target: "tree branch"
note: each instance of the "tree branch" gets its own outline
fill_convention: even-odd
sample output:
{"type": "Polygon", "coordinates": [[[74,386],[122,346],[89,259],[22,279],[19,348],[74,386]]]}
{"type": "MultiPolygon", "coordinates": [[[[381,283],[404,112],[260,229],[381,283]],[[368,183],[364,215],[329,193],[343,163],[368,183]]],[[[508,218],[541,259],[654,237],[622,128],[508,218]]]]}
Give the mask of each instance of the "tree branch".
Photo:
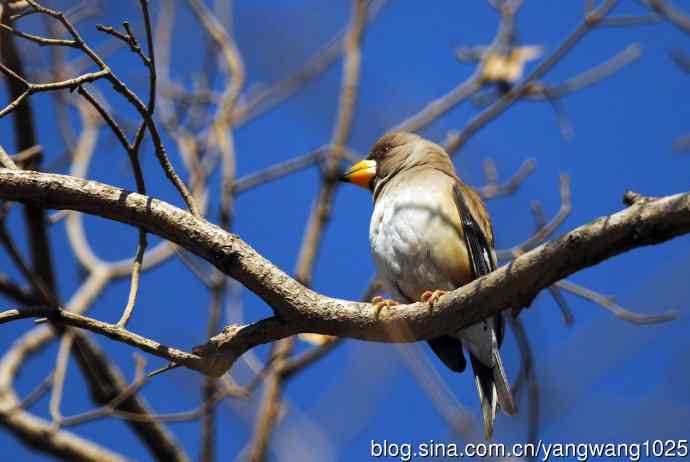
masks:
{"type": "MultiPolygon", "coordinates": [[[[637,247],[656,244],[690,232],[690,192],[656,199],[637,197],[627,209],[579,227],[553,241],[533,249],[492,273],[451,292],[440,299],[431,313],[427,304],[416,303],[381,312],[378,319],[371,304],[343,300],[321,295],[305,287],[259,254],[241,239],[202,219],[162,201],[96,182],[62,175],[0,169],[0,197],[44,207],[77,210],[139,227],[170,240],[210,262],[224,273],[238,280],[269,304],[278,316],[247,326],[231,326],[195,353],[210,357],[210,364],[203,364],[205,373],[218,375],[227,370],[239,356],[254,346],[301,332],[309,332],[383,342],[420,340],[435,337],[472,324],[508,308],[526,306],[543,289],[575,272],[637,247]],[[405,337],[391,338],[390,332],[409,332],[405,337]]],[[[204,363],[195,358],[187,357],[194,364],[204,363]]]]}

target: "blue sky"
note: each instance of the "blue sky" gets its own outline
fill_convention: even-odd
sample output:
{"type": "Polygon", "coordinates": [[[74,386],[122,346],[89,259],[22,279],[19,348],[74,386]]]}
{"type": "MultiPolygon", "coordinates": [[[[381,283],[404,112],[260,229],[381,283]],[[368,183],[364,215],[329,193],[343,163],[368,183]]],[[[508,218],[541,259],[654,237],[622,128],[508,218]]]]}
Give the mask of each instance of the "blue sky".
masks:
{"type": "MultiPolygon", "coordinates": [[[[571,139],[563,140],[551,105],[532,102],[521,102],[477,133],[455,158],[459,174],[471,184],[483,185],[482,161],[493,158],[504,181],[528,158],[536,159],[538,169],[513,196],[489,201],[499,249],[524,240],[534,229],[529,203],[539,199],[548,218],[559,210],[558,175],[563,171],[571,177],[573,212],[557,234],[620,209],[626,189],[657,197],[687,190],[690,155],[672,151],[672,140],[690,132],[690,75],[674,65],[669,52],[680,49],[690,56],[690,37],[665,23],[629,28],[610,28],[592,31],[544,79],[554,84],[605,61],[634,42],[642,45],[643,57],[604,81],[560,101],[574,131],[571,139]]],[[[690,417],[690,341],[688,331],[690,238],[682,237],[663,245],[639,249],[573,275],[571,280],[611,296],[631,310],[652,314],[675,308],[681,317],[670,324],[640,327],[627,324],[596,305],[565,295],[575,315],[575,325],[565,328],[556,304],[544,293],[522,315],[535,355],[541,410],[540,436],[548,441],[627,441],[687,438],[687,422],[690,417]]],[[[288,413],[276,432],[273,460],[288,460],[296,442],[308,443],[302,460],[365,460],[371,440],[408,441],[457,441],[394,346],[348,341],[329,356],[292,380],[287,387],[288,413]]],[[[484,2],[437,1],[422,7],[418,1],[390,1],[366,31],[362,52],[362,75],[350,146],[363,154],[382,133],[471,75],[474,67],[454,59],[455,47],[490,43],[496,31],[499,15],[484,2]]],[[[247,68],[248,86],[274,82],[294,71],[350,19],[349,1],[235,2],[234,31],[247,68]]],[[[341,72],[339,62],[288,101],[235,133],[239,176],[305,153],[328,142],[335,121],[341,72]]],[[[287,271],[294,267],[303,230],[319,180],[317,168],[313,168],[242,194],[237,201],[234,231],[265,256],[287,271]]],[[[208,295],[177,259],[145,274],[131,330],[185,349],[204,341],[208,295]]],[[[372,203],[366,191],[345,186],[339,190],[315,270],[314,289],[332,296],[358,300],[374,271],[366,240],[372,203]]],[[[525,43],[543,45],[548,55],[582,20],[583,2],[527,2],[518,15],[519,38],[525,43]]],[[[143,394],[160,413],[192,408],[198,403],[200,376],[180,369],[154,380],[143,394]]],[[[259,394],[248,402],[227,402],[220,407],[218,460],[233,460],[249,438],[259,394]]],[[[173,46],[172,75],[188,87],[204,56],[197,23],[185,7],[180,8],[173,46]]],[[[89,241],[104,259],[131,257],[136,245],[136,230],[95,218],[86,219],[89,241]]],[[[133,189],[126,157],[110,134],[103,131],[88,177],[133,189]]],[[[78,432],[137,460],[148,460],[148,454],[122,423],[105,420],[77,428],[78,432]]],[[[401,347],[422,354],[456,398],[479,421],[478,403],[471,376],[448,373],[423,345],[401,347]]],[[[78,266],[66,242],[63,224],[50,228],[63,300],[78,287],[78,266]]],[[[32,100],[48,166],[64,151],[57,135],[50,97],[41,94],[32,100]]],[[[91,44],[105,39],[92,30],[95,23],[119,24],[126,17],[141,32],[137,1],[103,2],[103,15],[79,26],[91,44]]],[[[422,132],[440,142],[449,130],[460,130],[479,109],[466,102],[422,132]]],[[[115,321],[125,301],[128,283],[120,280],[104,293],[90,313],[100,319],[115,321]]],[[[148,149],[143,161],[150,194],[181,205],[148,149]]],[[[66,416],[90,408],[76,364],[71,364],[63,410],[66,416]]],[[[52,365],[56,352],[54,345],[29,363],[18,379],[19,390],[28,392],[52,365]]],[[[120,51],[108,60],[143,95],[146,73],[128,52],[120,51]]],[[[525,442],[526,417],[524,411],[515,417],[498,417],[496,441],[525,442]]],[[[6,432],[0,432],[0,445],[8,460],[49,460],[29,451],[6,432]]],[[[172,429],[194,458],[199,452],[199,423],[172,424],[172,429]]],[[[130,378],[133,371],[131,349],[101,337],[99,341],[130,378]]],[[[246,319],[259,319],[271,313],[266,305],[245,290],[240,294],[246,319]]],[[[0,329],[0,352],[33,325],[28,320],[0,329]]],[[[510,376],[516,372],[519,359],[511,335],[502,350],[510,376]]],[[[14,146],[9,117],[0,121],[0,140],[9,151],[14,146]]],[[[121,99],[107,92],[114,112],[124,118],[135,116],[121,99]]],[[[42,50],[34,49],[27,67],[35,73],[48,64],[42,50]]],[[[613,14],[642,14],[636,2],[622,1],[613,14]]],[[[3,253],[0,258],[3,271],[17,277],[3,253]]],[[[173,142],[165,140],[175,164],[180,164],[173,142]]],[[[18,212],[10,221],[13,231],[21,232],[18,212]]],[[[45,398],[33,410],[47,417],[45,398]]],[[[235,371],[246,381],[247,375],[241,365],[235,371]]],[[[526,410],[524,389],[518,401],[526,410]]],[[[150,369],[163,363],[149,358],[150,369]]],[[[218,215],[214,200],[211,217],[218,215]]]]}

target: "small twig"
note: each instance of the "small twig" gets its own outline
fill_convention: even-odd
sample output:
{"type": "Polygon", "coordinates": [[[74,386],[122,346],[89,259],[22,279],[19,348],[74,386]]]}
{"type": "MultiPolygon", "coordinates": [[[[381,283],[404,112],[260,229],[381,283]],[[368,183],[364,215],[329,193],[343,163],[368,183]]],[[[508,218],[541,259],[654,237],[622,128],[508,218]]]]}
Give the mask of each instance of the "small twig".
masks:
{"type": "Polygon", "coordinates": [[[628,16],[622,16],[606,18],[599,23],[599,27],[630,27],[654,24],[658,24],[662,19],[658,14],[649,14],[648,15],[628,16]]]}
{"type": "Polygon", "coordinates": [[[561,174],[560,179],[560,192],[561,204],[559,210],[549,223],[546,224],[525,241],[506,250],[501,250],[497,251],[497,256],[501,259],[509,259],[520,255],[531,249],[542,242],[555,232],[558,227],[564,222],[571,212],[572,208],[569,177],[565,174],[561,174]]]}
{"type": "Polygon", "coordinates": [[[548,291],[551,296],[559,308],[562,314],[563,320],[566,327],[571,327],[574,322],[574,317],[570,308],[561,291],[558,287],[554,286],[548,287],[548,291]]]}
{"type": "Polygon", "coordinates": [[[281,369],[282,374],[285,379],[289,379],[302,370],[312,364],[318,361],[342,343],[343,339],[341,338],[334,338],[333,340],[314,347],[302,354],[285,362],[285,363],[281,369]]]}
{"type": "MultiPolygon", "coordinates": [[[[274,165],[263,170],[240,177],[234,182],[233,189],[237,195],[238,194],[253,188],[281,178],[301,170],[315,163],[319,163],[327,159],[329,154],[333,148],[331,145],[325,145],[314,150],[308,153],[274,165]]],[[[351,160],[359,160],[359,156],[351,150],[347,148],[341,148],[345,151],[343,156],[351,160]]]]}
{"type": "MultiPolygon", "coordinates": [[[[133,382],[124,388],[107,403],[101,407],[73,416],[62,418],[62,426],[65,427],[77,425],[94,420],[98,418],[125,411],[118,411],[117,409],[121,404],[139,391],[151,379],[144,374],[146,363],[145,359],[137,353],[134,354],[135,364],[135,372],[133,382]]],[[[144,416],[148,414],[137,414],[136,415],[144,416]]]]}
{"type": "Polygon", "coordinates": [[[53,379],[55,371],[53,370],[20,402],[16,405],[16,409],[28,409],[41,399],[51,388],[53,384],[53,379]]]}
{"type": "Polygon", "coordinates": [[[80,85],[77,89],[77,93],[84,97],[99,114],[110,128],[113,133],[126,151],[129,152],[132,148],[132,147],[124,131],[110,113],[85,87],[80,85]]]}
{"type": "Polygon", "coordinates": [[[55,371],[53,375],[52,391],[49,406],[49,411],[54,425],[59,428],[62,421],[62,415],[60,409],[61,402],[63,395],[65,381],[70,353],[74,339],[74,333],[68,329],[63,334],[61,340],[56,363],[55,371]]]}
{"type": "Polygon", "coordinates": [[[514,193],[536,168],[536,162],[532,159],[528,159],[522,163],[520,167],[510,179],[504,183],[498,184],[497,172],[495,164],[492,160],[487,160],[484,164],[486,179],[486,185],[476,189],[484,199],[491,199],[506,196],[514,193]]]}
{"type": "Polygon", "coordinates": [[[43,147],[40,145],[34,145],[34,146],[24,149],[13,156],[11,156],[16,163],[22,164],[33,161],[40,158],[43,154],[43,147]]]}
{"type": "Polygon", "coordinates": [[[75,48],[79,48],[79,43],[75,40],[57,39],[47,38],[23,32],[16,29],[4,23],[0,23],[0,28],[1,28],[15,35],[36,43],[41,46],[62,46],[75,48]]]}
{"type": "MultiPolygon", "coordinates": [[[[63,419],[63,427],[77,426],[86,423],[105,417],[115,417],[126,421],[147,423],[160,422],[179,423],[193,421],[199,419],[207,410],[209,406],[213,406],[227,397],[231,396],[235,396],[232,391],[225,389],[221,389],[214,395],[210,404],[204,403],[192,410],[160,414],[146,414],[117,410],[115,400],[113,400],[113,404],[109,404],[97,409],[63,419]]],[[[142,386],[134,382],[131,387],[130,394],[142,386]]],[[[122,400],[124,395],[119,395],[117,400],[122,400]]],[[[149,381],[144,379],[143,384],[149,381]]]]}
{"type": "Polygon", "coordinates": [[[139,282],[142,264],[147,244],[146,233],[141,229],[138,235],[139,239],[136,255],[132,266],[132,270],[129,295],[128,296],[128,300],[120,319],[117,323],[116,326],[120,328],[126,328],[127,324],[132,316],[136,300],[139,287],[139,282]]]}
{"type": "Polygon", "coordinates": [[[181,365],[173,362],[170,362],[170,363],[163,367],[157,369],[148,373],[147,376],[148,378],[152,378],[156,376],[177,368],[181,367],[181,365]]]}
{"type": "Polygon", "coordinates": [[[3,64],[0,63],[0,71],[13,78],[22,82],[26,88],[25,91],[0,111],[0,118],[3,117],[16,109],[24,99],[33,94],[38,93],[63,89],[73,89],[87,82],[91,82],[106,77],[111,74],[109,69],[103,69],[99,71],[86,73],[71,79],[56,82],[46,83],[30,83],[19,76],[3,64]]]}
{"type": "Polygon", "coordinates": [[[430,102],[420,111],[404,120],[388,131],[417,131],[427,126],[454,107],[466,100],[477,92],[482,86],[481,72],[477,71],[471,76],[463,82],[458,85],[446,94],[430,102]]]}
{"type": "Polygon", "coordinates": [[[672,24],[681,30],[690,35],[690,17],[685,14],[664,0],[639,0],[644,4],[660,15],[667,19],[672,24]]]}
{"type": "Polygon", "coordinates": [[[126,21],[122,23],[126,33],[122,33],[116,30],[112,27],[99,24],[95,27],[100,31],[110,35],[120,40],[129,46],[131,51],[138,55],[145,65],[150,68],[152,65],[151,59],[144,54],[140,45],[135,35],[133,34],[129,23],[126,21]]]}
{"type": "Polygon", "coordinates": [[[14,161],[7,153],[1,145],[0,148],[0,165],[1,165],[6,168],[17,170],[18,168],[14,161]]]}
{"type": "Polygon", "coordinates": [[[49,223],[49,224],[53,225],[58,223],[66,218],[72,212],[68,210],[60,210],[62,211],[55,212],[48,216],[47,219],[49,223]]]}
{"type": "MultiPolygon", "coordinates": [[[[567,303],[560,290],[557,287],[553,286],[548,287],[548,291],[560,309],[566,326],[569,327],[573,324],[573,318],[572,311],[567,304],[567,303]]],[[[540,202],[535,201],[530,205],[535,222],[537,232],[541,231],[546,225],[546,220],[540,202]]]]}
{"type": "Polygon", "coordinates": [[[642,54],[642,48],[637,42],[629,46],[605,62],[566,80],[560,84],[550,85],[546,85],[536,82],[530,86],[526,98],[527,100],[560,98],[593,85],[605,79],[614,74],[627,65],[637,60],[642,54]]]}
{"type": "Polygon", "coordinates": [[[592,290],[564,279],[556,283],[555,286],[594,303],[598,304],[611,312],[619,318],[634,324],[642,325],[649,324],[662,323],[676,319],[679,316],[675,310],[669,310],[660,314],[654,315],[645,315],[632,312],[615,303],[611,298],[602,295],[592,290]]]}
{"type": "Polygon", "coordinates": [[[0,324],[24,318],[46,317],[53,321],[88,330],[98,334],[107,336],[114,340],[128,344],[146,352],[205,373],[210,371],[213,364],[197,355],[163,345],[155,341],[121,328],[114,324],[107,323],[62,309],[57,309],[50,307],[33,307],[31,308],[12,309],[0,313],[0,324]]]}

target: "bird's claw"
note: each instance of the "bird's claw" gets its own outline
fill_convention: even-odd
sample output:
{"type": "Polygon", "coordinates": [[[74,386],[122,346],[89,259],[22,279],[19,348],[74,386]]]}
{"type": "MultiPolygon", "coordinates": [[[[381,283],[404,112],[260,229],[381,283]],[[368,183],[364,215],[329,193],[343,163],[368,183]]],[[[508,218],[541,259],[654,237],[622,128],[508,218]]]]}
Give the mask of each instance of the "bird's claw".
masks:
{"type": "Polygon", "coordinates": [[[385,307],[390,307],[399,305],[399,303],[393,300],[388,299],[384,299],[384,298],[380,296],[376,296],[371,299],[371,303],[373,304],[374,314],[375,312],[375,318],[378,320],[381,309],[385,307]]]}
{"type": "Polygon", "coordinates": [[[431,310],[441,296],[445,295],[449,291],[441,290],[436,290],[432,291],[425,291],[421,296],[421,301],[429,304],[431,310]]]}

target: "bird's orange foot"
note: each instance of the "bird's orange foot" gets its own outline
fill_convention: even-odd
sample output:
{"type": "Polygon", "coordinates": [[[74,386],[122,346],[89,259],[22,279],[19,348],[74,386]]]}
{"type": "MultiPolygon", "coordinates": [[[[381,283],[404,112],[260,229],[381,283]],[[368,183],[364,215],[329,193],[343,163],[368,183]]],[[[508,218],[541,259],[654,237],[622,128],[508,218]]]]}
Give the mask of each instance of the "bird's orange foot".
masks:
{"type": "Polygon", "coordinates": [[[381,309],[385,307],[390,307],[399,305],[399,303],[393,300],[388,299],[384,299],[384,298],[380,296],[376,296],[371,299],[375,314],[375,318],[378,318],[380,313],[381,309]]]}
{"type": "Polygon", "coordinates": [[[425,291],[421,296],[421,301],[429,304],[430,310],[435,305],[440,297],[448,293],[448,291],[442,290],[435,290],[433,291],[425,291]]]}

